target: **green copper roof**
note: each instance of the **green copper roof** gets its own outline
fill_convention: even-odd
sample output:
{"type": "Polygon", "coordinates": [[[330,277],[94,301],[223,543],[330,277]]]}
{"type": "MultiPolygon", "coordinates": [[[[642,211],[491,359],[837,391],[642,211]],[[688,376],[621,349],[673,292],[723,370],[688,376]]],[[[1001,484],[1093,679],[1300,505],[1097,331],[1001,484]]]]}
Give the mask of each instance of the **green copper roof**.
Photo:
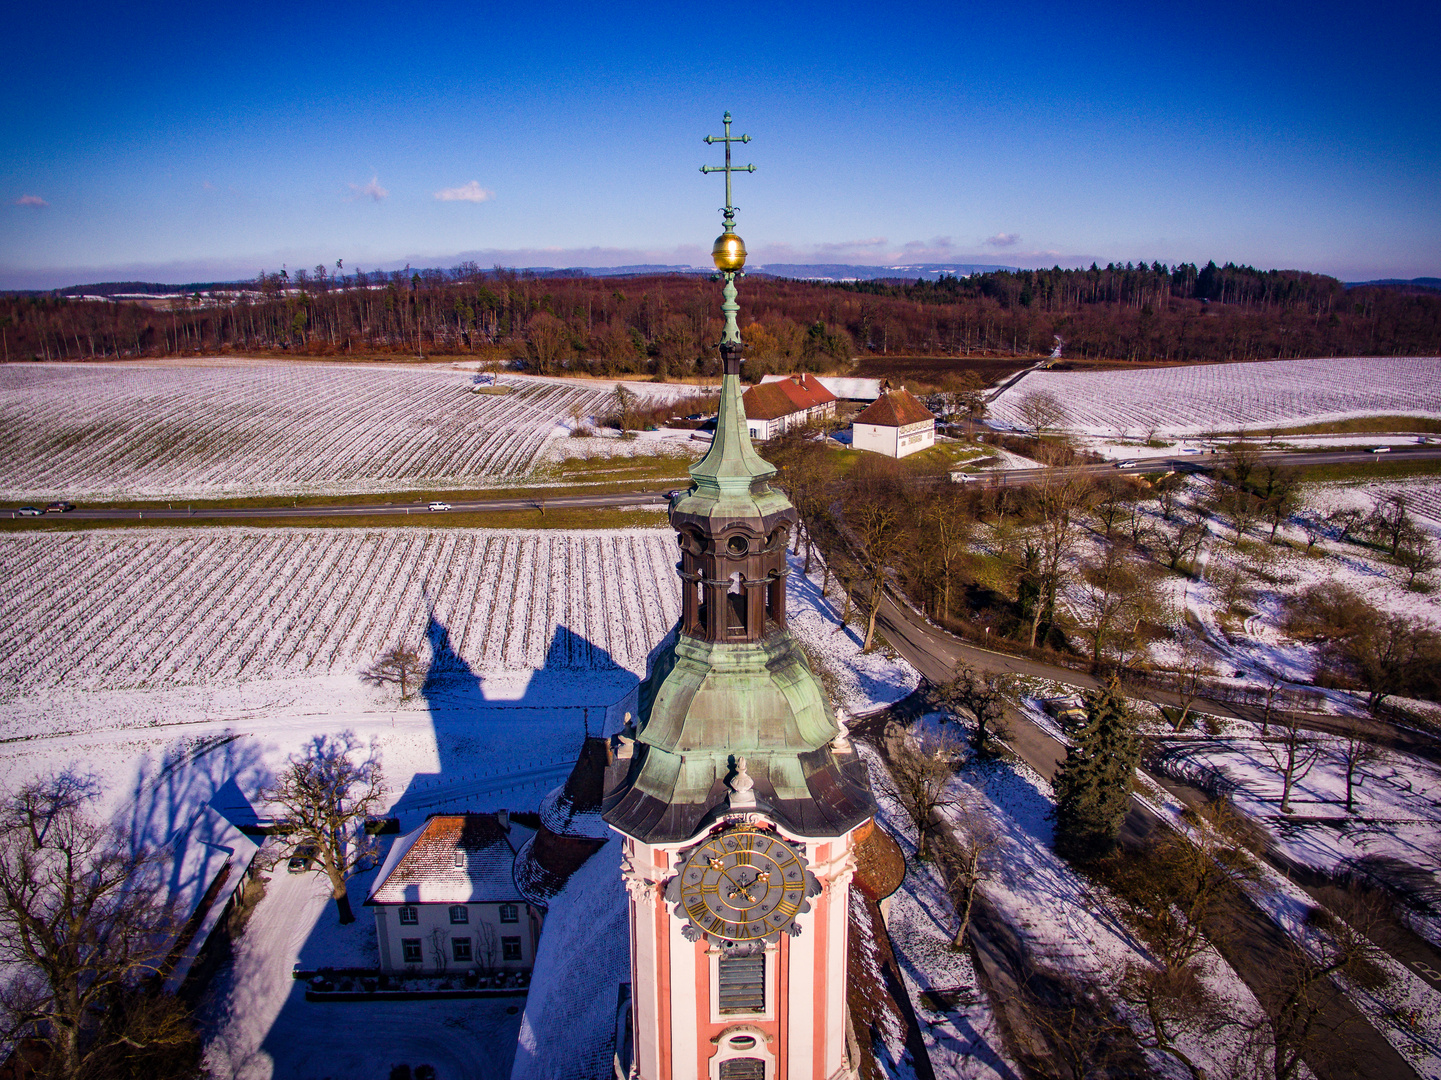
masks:
{"type": "Polygon", "coordinates": [[[705,517],[762,518],[789,509],[791,505],[784,495],[766,483],[777,471],[754,450],[748,433],[738,375],[729,374],[724,377],[715,437],[707,454],[689,470],[694,486],[673,508],[674,512],[705,517]]]}

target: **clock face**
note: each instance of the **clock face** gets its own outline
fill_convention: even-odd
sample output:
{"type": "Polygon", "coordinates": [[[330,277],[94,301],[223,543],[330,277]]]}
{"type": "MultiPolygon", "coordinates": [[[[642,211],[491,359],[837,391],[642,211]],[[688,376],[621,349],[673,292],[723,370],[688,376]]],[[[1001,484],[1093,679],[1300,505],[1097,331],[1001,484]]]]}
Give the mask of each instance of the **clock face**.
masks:
{"type": "Polygon", "coordinates": [[[677,914],[689,919],[683,932],[690,941],[705,937],[715,944],[776,939],[781,932],[799,933],[793,917],[810,909],[807,897],[819,893],[820,885],[808,870],[804,856],[778,836],[745,825],[724,830],[678,857],[678,875],[667,884],[666,898],[680,906],[677,914]]]}

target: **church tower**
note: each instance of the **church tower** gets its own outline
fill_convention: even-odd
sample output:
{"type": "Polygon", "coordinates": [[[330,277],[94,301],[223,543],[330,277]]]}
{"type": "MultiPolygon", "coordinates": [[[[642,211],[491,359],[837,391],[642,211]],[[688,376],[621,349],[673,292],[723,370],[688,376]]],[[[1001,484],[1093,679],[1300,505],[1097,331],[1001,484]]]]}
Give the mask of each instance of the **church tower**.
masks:
{"type": "Polygon", "coordinates": [[[834,716],[823,690],[786,625],[786,548],[798,516],[786,496],[768,484],[775,471],[750,445],[742,403],[736,279],[747,254],[735,227],[730,174],[755,168],[731,166],[731,144],[750,139],[731,135],[727,112],[724,135],[705,138],[725,146],[725,165],[701,169],[727,174],[723,229],[712,254],[723,281],[723,385],[715,437],[709,452],[690,469],[691,486],[672,501],[668,514],[679,544],[682,611],[673,646],[658,658],[641,693],[637,726],[624,732],[616,766],[624,775],[605,796],[605,819],[623,838],[623,869],[630,898],[632,1076],[645,1080],[841,1080],[855,1069],[847,1019],[848,893],[853,870],[852,847],[876,812],[864,769],[834,716]]]}

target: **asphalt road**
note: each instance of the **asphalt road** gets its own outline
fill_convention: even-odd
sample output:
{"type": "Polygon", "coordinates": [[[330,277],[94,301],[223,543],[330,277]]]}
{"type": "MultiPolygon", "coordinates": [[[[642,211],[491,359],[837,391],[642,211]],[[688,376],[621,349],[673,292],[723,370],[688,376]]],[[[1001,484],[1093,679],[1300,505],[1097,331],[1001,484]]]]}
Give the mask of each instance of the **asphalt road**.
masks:
{"type": "MultiPolygon", "coordinates": [[[[960,660],[986,673],[1015,673],[1050,679],[1084,689],[1096,689],[1098,681],[1086,673],[980,648],[929,626],[886,595],[877,622],[892,646],[933,684],[948,681],[960,660]]],[[[1347,1043],[1349,1058],[1310,1063],[1321,1080],[1344,1080],[1391,1077],[1415,1080],[1417,1073],[1347,999],[1340,995],[1328,1005],[1320,1024],[1347,1043]]],[[[1248,901],[1230,905],[1221,917],[1226,932],[1216,938],[1228,961],[1253,991],[1264,999],[1277,992],[1276,975],[1286,958],[1287,940],[1270,918],[1248,901]]],[[[1009,732],[1007,742],[1018,755],[1040,774],[1050,779],[1066,753],[1066,745],[1018,711],[1008,709],[1009,732]]],[[[1441,953],[1418,935],[1403,930],[1383,943],[1384,949],[1435,987],[1441,987],[1441,953]]],[[[1140,845],[1163,822],[1134,799],[1123,830],[1123,842],[1140,845]]],[[[1166,786],[1181,798],[1200,798],[1200,793],[1166,781],[1166,786]]],[[[1322,899],[1323,888],[1310,887],[1312,896],[1322,899]]],[[[1235,715],[1215,702],[1216,711],[1235,715]]]]}
{"type": "MultiPolygon", "coordinates": [[[[1099,463],[1051,468],[996,470],[966,474],[972,482],[1009,485],[1035,483],[1044,476],[1100,476],[1120,473],[1129,475],[1207,471],[1228,460],[1229,455],[1197,454],[1138,458],[1136,465],[1123,468],[1114,463],[1099,463]]],[[[1258,453],[1257,460],[1261,463],[1283,462],[1289,466],[1312,466],[1372,462],[1441,460],[1441,445],[1396,446],[1386,453],[1377,454],[1366,448],[1308,451],[1275,451],[1258,453]]]]}
{"type": "MultiPolygon", "coordinates": [[[[218,520],[342,519],[347,517],[427,515],[445,512],[428,510],[428,501],[408,503],[387,502],[331,506],[213,507],[80,507],[63,516],[68,520],[218,520]]],[[[972,474],[973,482],[1012,485],[1033,483],[1045,476],[1140,474],[1210,470],[1226,457],[1196,454],[1141,459],[1136,466],[1122,470],[1109,463],[1050,468],[1003,470],[972,474]]],[[[614,507],[640,505],[664,505],[668,496],[666,491],[636,491],[616,493],[547,496],[544,491],[501,499],[452,502],[450,512],[489,512],[537,509],[543,503],[548,508],[614,507]]],[[[1391,452],[1378,455],[1364,449],[1260,453],[1260,462],[1282,461],[1297,466],[1368,462],[1441,460],[1441,445],[1396,446],[1391,452]]],[[[16,507],[9,512],[18,520],[39,524],[61,515],[19,518],[16,507]]]]}
{"type": "MultiPolygon", "coordinates": [[[[430,516],[440,519],[446,513],[534,510],[543,505],[546,509],[599,508],[644,505],[664,506],[667,501],[667,491],[640,491],[571,495],[547,495],[543,490],[523,496],[500,499],[453,502],[449,511],[430,511],[428,502],[400,503],[389,502],[357,505],[270,507],[209,507],[192,509],[185,506],[170,508],[80,507],[63,515],[64,520],[150,520],[161,521],[221,519],[328,519],[368,516],[430,516]]],[[[57,513],[38,517],[16,519],[39,524],[62,516],[57,513]]]]}

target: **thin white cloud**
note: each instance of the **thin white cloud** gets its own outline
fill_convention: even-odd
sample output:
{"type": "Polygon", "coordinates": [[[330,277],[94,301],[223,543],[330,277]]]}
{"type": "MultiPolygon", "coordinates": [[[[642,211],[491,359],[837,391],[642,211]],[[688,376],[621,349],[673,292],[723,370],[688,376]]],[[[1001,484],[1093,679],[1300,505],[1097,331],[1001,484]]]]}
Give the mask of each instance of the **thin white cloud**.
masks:
{"type": "Polygon", "coordinates": [[[983,242],[986,246],[998,248],[1014,247],[1021,239],[1020,234],[1009,233],[999,233],[983,240],[983,242]]]}
{"type": "Polygon", "coordinates": [[[29,194],[24,194],[15,200],[14,205],[31,207],[36,208],[42,208],[50,205],[47,201],[38,196],[29,194]]]}
{"type": "Polygon", "coordinates": [[[443,189],[434,193],[434,199],[441,201],[459,201],[475,203],[480,203],[491,200],[495,197],[494,192],[488,189],[481,187],[477,181],[472,180],[465,184],[457,187],[443,189]]]}
{"type": "Polygon", "coordinates": [[[381,186],[378,181],[378,176],[373,175],[371,180],[366,185],[359,185],[352,183],[348,184],[352,192],[351,200],[369,198],[378,203],[386,198],[389,194],[388,190],[381,186]]]}

